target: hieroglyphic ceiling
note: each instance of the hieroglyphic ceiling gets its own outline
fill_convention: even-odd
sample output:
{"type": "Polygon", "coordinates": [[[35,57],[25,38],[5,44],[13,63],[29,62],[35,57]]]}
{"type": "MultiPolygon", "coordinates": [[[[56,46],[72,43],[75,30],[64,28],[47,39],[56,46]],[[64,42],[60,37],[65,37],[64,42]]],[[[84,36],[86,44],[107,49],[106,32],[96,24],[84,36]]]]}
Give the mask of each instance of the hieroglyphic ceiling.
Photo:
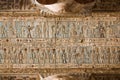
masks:
{"type": "MultiPolygon", "coordinates": [[[[17,10],[22,9],[26,10],[26,9],[30,8],[30,0],[0,0],[0,10],[7,10],[16,9],[17,10]]],[[[114,10],[115,12],[115,10],[119,11],[120,9],[120,0],[96,0],[95,1],[96,1],[96,6],[95,4],[94,10],[97,10],[102,11],[100,10],[105,11],[109,11],[114,10]]],[[[52,4],[57,2],[59,0],[36,0],[41,4],[52,4]]],[[[75,0],[75,1],[80,3],[83,4],[84,3],[85,4],[93,1],[95,0],[91,0],[75,0]]]]}

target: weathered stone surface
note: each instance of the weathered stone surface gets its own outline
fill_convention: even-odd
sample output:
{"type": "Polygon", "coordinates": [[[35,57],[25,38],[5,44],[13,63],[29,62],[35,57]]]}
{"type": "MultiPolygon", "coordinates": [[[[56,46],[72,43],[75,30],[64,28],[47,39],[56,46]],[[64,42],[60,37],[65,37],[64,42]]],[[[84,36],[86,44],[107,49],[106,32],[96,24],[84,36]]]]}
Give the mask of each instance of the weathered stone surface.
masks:
{"type": "MultiPolygon", "coordinates": [[[[80,17],[76,18],[72,17],[65,17],[67,18],[61,17],[51,18],[48,17],[44,18],[39,16],[33,17],[3,17],[0,18],[0,32],[1,30],[0,37],[0,49],[1,55],[0,53],[1,58],[0,59],[1,67],[3,66],[7,68],[17,68],[24,67],[22,68],[29,67],[38,67],[36,68],[45,67],[75,67],[86,67],[82,64],[88,65],[92,65],[91,68],[96,64],[103,65],[103,64],[108,65],[112,64],[117,66],[120,62],[119,55],[120,57],[120,42],[120,37],[119,33],[120,29],[119,24],[120,26],[119,19],[119,15],[117,16],[114,15],[119,13],[120,12],[117,13],[105,13],[98,15],[96,15],[100,13],[95,13],[94,12],[92,16],[84,17],[80,17]]],[[[116,66],[111,66],[114,67],[116,66]]]]}
{"type": "Polygon", "coordinates": [[[14,75],[22,73],[22,74],[26,73],[26,75],[32,74],[36,74],[40,73],[44,75],[42,76],[47,76],[55,74],[64,73],[89,73],[93,75],[92,79],[95,80],[119,80],[120,70],[120,12],[92,12],[91,15],[85,17],[85,16],[81,15],[77,16],[78,15],[70,16],[52,16],[54,15],[47,16],[39,14],[39,12],[27,11],[0,11],[0,74],[0,79],[2,80],[4,76],[8,79],[10,79],[12,75],[14,78],[14,75]],[[3,75],[8,73],[8,76],[3,75]]]}
{"type": "Polygon", "coordinates": [[[6,1],[1,1],[0,0],[1,4],[0,3],[1,7],[0,11],[14,11],[12,12],[17,11],[24,11],[28,10],[29,11],[34,11],[32,12],[36,11],[40,12],[38,13],[45,16],[54,15],[65,16],[69,14],[70,15],[74,15],[74,14],[78,15],[81,14],[85,14],[85,15],[91,12],[92,9],[95,4],[95,1],[91,2],[91,3],[89,2],[85,4],[83,4],[79,3],[74,0],[65,0],[61,1],[63,0],[58,0],[56,3],[47,5],[46,4],[42,4],[41,1],[37,0],[28,0],[30,1],[26,0],[16,0],[18,1],[14,0],[10,0],[6,1]]]}
{"type": "MultiPolygon", "coordinates": [[[[31,11],[33,12],[31,13],[36,12],[39,14],[37,15],[46,16],[64,16],[62,17],[67,16],[79,16],[83,15],[86,16],[91,15],[91,12],[96,11],[94,12],[98,11],[102,11],[100,12],[105,11],[105,12],[118,11],[116,12],[120,11],[120,7],[119,5],[120,1],[119,0],[115,1],[117,0],[113,1],[115,0],[108,1],[110,0],[103,1],[105,0],[102,1],[98,0],[91,0],[79,1],[75,0],[77,1],[71,0],[75,2],[74,3],[68,0],[69,6],[67,3],[63,4],[58,5],[60,4],[58,3],[59,4],[55,3],[54,5],[45,5],[44,3],[44,5],[33,0],[28,0],[30,1],[26,0],[9,0],[11,1],[7,0],[9,1],[3,0],[5,1],[0,0],[1,3],[0,4],[1,8],[0,6],[0,11],[6,11],[10,12],[8,11],[13,11],[13,14],[15,11],[15,13],[19,11],[31,11]],[[57,10],[59,11],[56,12],[54,11],[57,6],[57,10]]],[[[30,12],[29,15],[31,15],[30,12]]],[[[42,1],[45,2],[47,1],[42,1]]],[[[17,15],[19,14],[14,14],[17,15]]]]}
{"type": "MultiPolygon", "coordinates": [[[[20,9],[25,10],[29,8],[31,6],[28,6],[28,3],[30,3],[30,0],[0,0],[0,7],[1,5],[0,10],[17,9],[17,10],[20,9]]],[[[119,0],[95,0],[95,1],[96,1],[96,5],[94,9],[94,10],[107,11],[115,10],[120,11],[120,7],[119,4],[120,6],[120,1],[119,0]]],[[[36,0],[39,2],[44,4],[48,4],[57,2],[57,0],[36,0]]],[[[77,2],[82,3],[87,3],[93,1],[94,1],[94,0],[76,0],[77,2]]]]}

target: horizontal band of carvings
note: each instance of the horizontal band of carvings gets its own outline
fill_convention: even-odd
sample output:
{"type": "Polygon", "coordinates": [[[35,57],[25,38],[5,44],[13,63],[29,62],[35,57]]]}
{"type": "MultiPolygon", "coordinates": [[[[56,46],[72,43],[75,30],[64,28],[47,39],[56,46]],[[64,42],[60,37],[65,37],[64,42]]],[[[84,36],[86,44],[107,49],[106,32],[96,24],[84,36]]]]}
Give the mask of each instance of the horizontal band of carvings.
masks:
{"type": "Polygon", "coordinates": [[[1,45],[0,46],[8,46],[8,45],[12,44],[12,46],[20,46],[16,44],[20,44],[26,46],[28,45],[26,44],[33,45],[39,45],[39,44],[48,46],[51,45],[51,47],[54,46],[52,47],[59,46],[61,47],[63,45],[70,46],[74,45],[72,46],[94,46],[92,47],[97,46],[119,46],[120,44],[120,38],[80,38],[72,39],[74,38],[62,39],[56,39],[58,38],[54,39],[56,38],[46,39],[39,39],[33,38],[35,39],[31,38],[2,38],[4,39],[0,39],[0,41],[1,45]]]}
{"type": "MultiPolygon", "coordinates": [[[[44,14],[39,14],[39,12],[35,11],[0,11],[0,17],[31,17],[29,16],[34,17],[53,17],[51,18],[56,17],[86,17],[83,15],[79,15],[81,14],[77,15],[69,14],[69,13],[66,15],[58,15],[44,14]]],[[[99,11],[95,11],[90,14],[86,15],[87,16],[102,16],[106,17],[106,15],[110,14],[112,16],[120,16],[119,13],[120,15],[120,11],[113,11],[115,12],[111,11],[107,12],[103,11],[104,12],[99,11]],[[103,16],[103,14],[104,14],[104,15],[103,16]]]]}
{"type": "Polygon", "coordinates": [[[112,17],[106,16],[108,17],[95,17],[79,18],[60,18],[34,18],[30,17],[12,18],[12,17],[10,18],[2,17],[0,23],[0,30],[1,30],[0,34],[0,38],[36,38],[44,39],[55,38],[76,38],[74,37],[83,38],[118,38],[120,37],[119,32],[119,28],[120,22],[119,24],[120,18],[118,17],[112,17]]]}
{"type": "Polygon", "coordinates": [[[75,69],[79,68],[77,69],[107,69],[105,70],[109,69],[108,70],[112,69],[110,70],[114,69],[118,69],[119,71],[120,67],[120,64],[82,64],[78,66],[79,65],[69,64],[45,64],[47,65],[39,64],[0,64],[0,70],[3,69],[7,68],[10,69],[17,69],[15,68],[28,69],[30,68],[33,69],[31,68],[36,69],[55,69],[53,68],[60,69],[58,68],[65,69],[63,68],[74,69],[75,67],[75,69]]]}
{"type": "Polygon", "coordinates": [[[34,74],[36,73],[32,74],[34,73],[0,73],[0,78],[1,80],[8,79],[8,80],[11,79],[15,80],[22,79],[27,79],[31,80],[31,79],[35,80],[39,80],[39,74],[38,73],[34,74]]]}
{"type": "Polygon", "coordinates": [[[0,73],[4,75],[4,74],[8,73],[6,74],[12,74],[10,75],[14,74],[12,75],[19,74],[34,74],[38,73],[45,74],[49,74],[49,75],[57,73],[73,73],[71,72],[76,73],[91,73],[95,74],[93,73],[100,74],[102,72],[104,75],[105,73],[108,74],[106,73],[113,74],[120,74],[120,69],[118,68],[114,68],[114,70],[112,69],[98,68],[1,68],[0,71],[0,73]]]}
{"type": "Polygon", "coordinates": [[[96,22],[101,21],[105,22],[104,21],[110,22],[115,21],[119,21],[120,20],[120,16],[107,16],[109,17],[99,16],[100,15],[91,17],[90,16],[88,17],[64,17],[66,18],[58,17],[51,17],[53,18],[49,17],[51,18],[38,17],[34,16],[36,17],[21,17],[23,16],[19,17],[0,17],[0,21],[10,21],[8,20],[17,21],[26,21],[31,19],[32,20],[30,21],[35,20],[39,22],[44,21],[42,22],[47,22],[45,21],[50,22],[56,22],[54,21],[58,22],[57,21],[65,22],[72,21],[70,22],[74,21],[78,22],[81,21],[85,23],[86,22],[87,23],[91,22],[92,23],[91,21],[96,22]]]}

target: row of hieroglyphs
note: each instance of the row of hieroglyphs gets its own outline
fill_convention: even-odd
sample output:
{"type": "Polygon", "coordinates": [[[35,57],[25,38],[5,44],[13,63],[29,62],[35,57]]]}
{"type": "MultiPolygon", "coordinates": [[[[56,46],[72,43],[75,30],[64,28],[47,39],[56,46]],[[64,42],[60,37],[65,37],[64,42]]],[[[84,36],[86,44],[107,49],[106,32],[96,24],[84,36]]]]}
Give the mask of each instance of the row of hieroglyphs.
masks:
{"type": "Polygon", "coordinates": [[[88,64],[119,64],[120,62],[120,46],[119,48],[120,42],[120,34],[120,28],[119,17],[112,17],[106,16],[108,17],[98,17],[78,18],[44,18],[38,17],[40,18],[26,17],[1,17],[0,20],[0,63],[3,64],[26,64],[24,65],[31,64],[38,64],[41,66],[55,64],[63,64],[67,65],[71,64],[75,65],[88,64]]]}
{"type": "Polygon", "coordinates": [[[0,38],[56,38],[69,38],[75,36],[77,36],[81,38],[113,38],[119,38],[120,36],[120,25],[119,20],[116,20],[116,18],[96,18],[98,17],[92,19],[96,19],[92,21],[88,20],[84,21],[85,20],[68,21],[70,20],[59,20],[61,21],[54,19],[56,20],[51,20],[43,19],[43,22],[42,19],[32,20],[34,19],[22,20],[1,20],[0,23],[0,38]]]}
{"type": "Polygon", "coordinates": [[[8,46],[1,46],[0,49],[0,63],[3,64],[38,64],[43,65],[58,64],[56,65],[65,64],[71,64],[75,65],[88,64],[119,64],[120,62],[120,47],[118,46],[66,46],[51,48],[53,47],[46,48],[42,48],[34,46],[32,46],[29,44],[25,45],[23,42],[23,44],[14,46],[11,44],[8,46]]]}
{"type": "Polygon", "coordinates": [[[15,74],[10,73],[6,73],[5,75],[5,73],[1,73],[0,76],[1,74],[0,79],[3,80],[11,80],[9,79],[14,80],[20,80],[18,79],[27,80],[38,80],[37,74],[21,74],[13,73],[15,74]],[[23,75],[24,75],[24,76],[23,77],[23,75]]]}
{"type": "Polygon", "coordinates": [[[24,10],[29,9],[30,5],[28,4],[30,4],[30,0],[0,0],[0,10],[22,10],[20,9],[24,10]]]}
{"type": "Polygon", "coordinates": [[[96,3],[94,11],[95,10],[120,10],[120,6],[116,6],[119,5],[120,5],[120,1],[118,0],[109,0],[111,1],[107,0],[96,0],[96,3]]]}
{"type": "MultiPolygon", "coordinates": [[[[30,0],[0,0],[0,10],[12,10],[10,9],[15,10],[26,10],[30,8],[30,0]]],[[[95,10],[120,10],[119,4],[120,6],[120,1],[118,0],[110,0],[112,1],[106,0],[96,0],[95,10]]]]}

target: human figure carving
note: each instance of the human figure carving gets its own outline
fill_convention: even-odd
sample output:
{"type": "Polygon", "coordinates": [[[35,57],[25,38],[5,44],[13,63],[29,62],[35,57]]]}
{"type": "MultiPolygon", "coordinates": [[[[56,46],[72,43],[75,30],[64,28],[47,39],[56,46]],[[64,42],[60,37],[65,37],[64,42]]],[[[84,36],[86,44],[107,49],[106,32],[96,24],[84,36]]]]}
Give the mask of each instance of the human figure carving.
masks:
{"type": "Polygon", "coordinates": [[[28,36],[28,38],[32,38],[31,31],[33,28],[33,26],[32,28],[29,24],[27,28],[28,30],[27,38],[28,36]]]}
{"type": "Polygon", "coordinates": [[[77,35],[77,33],[76,28],[74,23],[73,23],[70,30],[70,35],[73,37],[77,35]]]}
{"type": "Polygon", "coordinates": [[[23,57],[24,57],[21,49],[18,56],[19,60],[19,64],[23,64],[23,57]]]}
{"type": "Polygon", "coordinates": [[[67,56],[65,50],[66,49],[62,49],[62,56],[61,54],[62,58],[62,63],[67,63],[67,56]]]}
{"type": "Polygon", "coordinates": [[[105,38],[105,32],[106,32],[104,27],[101,26],[99,30],[100,34],[100,38],[105,38]]]}
{"type": "Polygon", "coordinates": [[[79,48],[79,46],[75,52],[77,53],[74,53],[74,56],[76,57],[74,57],[78,66],[83,63],[83,53],[82,53],[83,51],[84,53],[83,48],[79,48]]]}
{"type": "Polygon", "coordinates": [[[5,25],[2,25],[1,27],[1,31],[2,37],[7,37],[7,29],[6,31],[5,25]]]}
{"type": "Polygon", "coordinates": [[[72,55],[71,48],[72,47],[67,47],[67,50],[68,54],[67,52],[68,56],[68,63],[71,63],[71,59],[72,61],[71,57],[72,59],[71,53],[72,55]]]}
{"type": "Polygon", "coordinates": [[[0,49],[0,64],[3,63],[4,58],[4,54],[3,49],[0,49]]]}
{"type": "Polygon", "coordinates": [[[16,36],[15,35],[15,31],[13,25],[10,25],[9,27],[9,31],[10,37],[16,36]]]}
{"type": "Polygon", "coordinates": [[[41,52],[43,64],[44,66],[46,63],[46,54],[45,49],[42,49],[42,54],[41,52]]]}
{"type": "Polygon", "coordinates": [[[56,29],[55,25],[53,25],[51,26],[52,30],[52,37],[55,38],[56,37],[55,33],[56,35],[56,29]]]}

